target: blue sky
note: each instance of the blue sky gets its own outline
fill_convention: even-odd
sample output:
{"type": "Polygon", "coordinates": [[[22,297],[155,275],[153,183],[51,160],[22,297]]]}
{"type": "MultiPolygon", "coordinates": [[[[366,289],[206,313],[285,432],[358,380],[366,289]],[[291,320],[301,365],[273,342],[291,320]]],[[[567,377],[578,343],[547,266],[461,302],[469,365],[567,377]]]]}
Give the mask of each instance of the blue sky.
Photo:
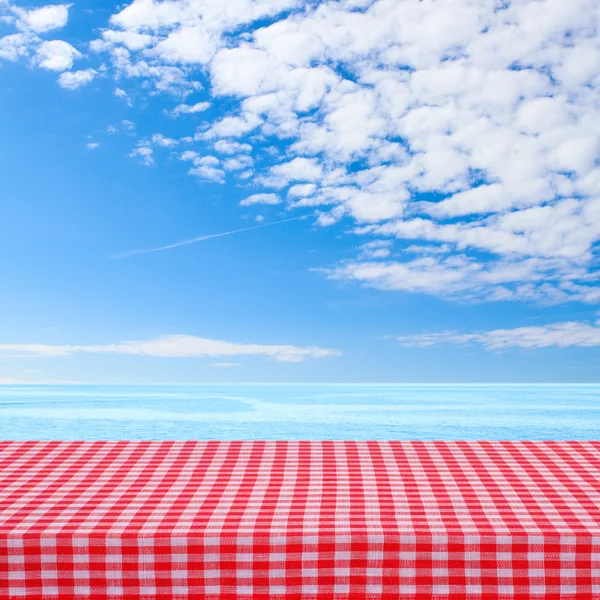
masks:
{"type": "Polygon", "coordinates": [[[2,167],[0,381],[156,382],[281,381],[481,382],[599,381],[600,326],[597,247],[600,231],[599,1],[595,0],[498,2],[463,0],[448,2],[249,0],[100,3],[83,0],[66,6],[0,1],[0,91],[2,167]]]}

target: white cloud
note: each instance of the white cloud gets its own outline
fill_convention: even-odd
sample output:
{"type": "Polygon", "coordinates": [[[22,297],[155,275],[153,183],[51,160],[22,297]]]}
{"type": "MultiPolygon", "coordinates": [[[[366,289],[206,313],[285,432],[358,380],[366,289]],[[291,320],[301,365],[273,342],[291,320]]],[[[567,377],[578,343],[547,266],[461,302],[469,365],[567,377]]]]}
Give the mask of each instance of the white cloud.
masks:
{"type": "Polygon", "coordinates": [[[550,304],[572,300],[590,303],[600,302],[600,290],[590,278],[585,269],[561,258],[533,258],[497,261],[481,261],[464,254],[430,254],[402,262],[396,261],[375,261],[368,254],[360,260],[343,262],[335,267],[321,270],[328,278],[356,282],[363,285],[386,291],[398,291],[429,294],[445,298],[463,301],[487,301],[532,300],[550,304]]]}
{"type": "Polygon", "coordinates": [[[220,160],[217,158],[211,155],[207,155],[196,159],[194,159],[194,164],[199,165],[201,165],[216,166],[220,164],[220,160]]]}
{"type": "Polygon", "coordinates": [[[235,141],[227,140],[220,140],[214,144],[214,148],[217,152],[225,154],[235,154],[247,152],[251,152],[253,147],[248,144],[240,143],[235,141]]]}
{"type": "Polygon", "coordinates": [[[533,207],[468,222],[441,223],[428,219],[416,218],[393,222],[360,230],[365,233],[376,233],[382,235],[391,235],[403,239],[421,240],[449,243],[460,249],[469,248],[484,250],[500,255],[563,257],[573,260],[591,259],[593,246],[600,235],[600,223],[596,220],[600,212],[600,197],[583,200],[571,198],[558,201],[552,205],[533,207]]]}
{"type": "Polygon", "coordinates": [[[108,30],[103,32],[103,38],[108,42],[115,45],[122,44],[130,50],[140,50],[149,47],[153,41],[153,36],[132,31],[122,31],[108,30]]]}
{"type": "Polygon", "coordinates": [[[411,245],[405,248],[403,248],[403,252],[408,253],[423,255],[436,254],[448,254],[452,252],[452,250],[450,246],[446,244],[437,245],[431,244],[414,244],[416,245],[411,245]]]}
{"type": "Polygon", "coordinates": [[[310,159],[302,157],[297,157],[289,161],[276,165],[271,168],[271,174],[282,186],[293,181],[315,181],[321,179],[323,173],[323,169],[316,159],[310,159]]]}
{"type": "Polygon", "coordinates": [[[131,151],[129,155],[130,157],[139,159],[139,162],[145,166],[151,166],[155,164],[153,156],[153,151],[151,147],[147,146],[140,146],[131,151]]]}
{"type": "Polygon", "coordinates": [[[7,377],[0,377],[0,385],[59,385],[80,384],[81,382],[70,380],[48,379],[21,378],[7,377]]]}
{"type": "Polygon", "coordinates": [[[312,196],[315,192],[318,187],[314,184],[298,184],[291,186],[288,190],[288,197],[293,198],[303,197],[307,197],[312,196]]]}
{"type": "Polygon", "coordinates": [[[482,213],[480,214],[493,213],[502,210],[510,209],[514,203],[514,200],[509,192],[500,184],[491,184],[489,185],[483,185],[457,193],[442,201],[438,202],[424,202],[421,206],[423,211],[433,216],[445,218],[446,217],[455,217],[482,213]]]}
{"type": "Polygon", "coordinates": [[[215,363],[209,363],[209,365],[208,366],[220,368],[228,368],[233,367],[240,366],[240,363],[226,362],[219,362],[215,363]]]}
{"type": "Polygon", "coordinates": [[[157,133],[152,135],[151,140],[152,144],[162,147],[173,147],[180,143],[176,140],[157,133]]]}
{"type": "Polygon", "coordinates": [[[132,102],[129,96],[126,91],[120,88],[115,88],[113,93],[115,97],[119,98],[125,101],[126,105],[131,107],[132,106],[132,102]]]}
{"type": "Polygon", "coordinates": [[[280,362],[300,362],[310,359],[332,357],[340,355],[338,350],[316,347],[301,347],[290,345],[269,345],[250,343],[237,343],[185,335],[168,335],[145,341],[127,341],[104,345],[54,345],[32,344],[0,344],[0,356],[31,357],[58,357],[81,353],[130,355],[171,358],[254,356],[261,356],[280,362]]]}
{"type": "Polygon", "coordinates": [[[202,156],[194,151],[186,150],[180,155],[180,159],[184,161],[191,161],[194,167],[189,170],[188,173],[206,181],[210,181],[220,183],[224,183],[225,179],[225,171],[220,167],[221,162],[217,157],[209,155],[202,156]]]}
{"type": "MultiPolygon", "coordinates": [[[[111,17],[112,28],[103,33],[103,39],[95,44],[95,50],[111,52],[114,61],[115,51],[125,45],[129,51],[138,51],[157,65],[179,64],[183,67],[207,65],[218,49],[224,45],[223,36],[243,25],[264,17],[272,16],[297,4],[297,0],[233,0],[226,3],[215,3],[208,0],[192,0],[186,3],[174,2],[155,2],[151,0],[135,0],[111,17]]],[[[135,76],[128,67],[123,72],[135,76]]],[[[118,68],[125,66],[122,60],[118,68]]]]}
{"type": "Polygon", "coordinates": [[[514,347],[530,350],[551,347],[595,347],[600,346],[600,322],[593,323],[578,321],[553,323],[542,326],[532,326],[509,329],[500,329],[475,333],[469,333],[445,332],[396,337],[402,345],[410,347],[426,347],[443,344],[479,344],[489,349],[498,350],[514,347]]]}
{"type": "Polygon", "coordinates": [[[208,0],[194,0],[185,4],[173,3],[160,3],[147,0],[134,0],[121,11],[111,17],[111,21],[115,26],[128,30],[135,30],[162,31],[197,24],[202,21],[206,27],[213,31],[225,31],[235,29],[240,25],[262,18],[273,16],[298,4],[293,0],[234,0],[224,4],[216,4],[208,0]]]}
{"type": "Polygon", "coordinates": [[[390,248],[393,243],[391,240],[375,240],[361,245],[359,255],[361,259],[365,260],[389,258],[391,252],[390,248]]]}
{"type": "MultiPolygon", "coordinates": [[[[600,236],[595,196],[600,195],[600,177],[593,174],[599,153],[597,109],[587,86],[600,83],[597,66],[600,47],[597,31],[598,3],[593,0],[496,3],[457,1],[450,7],[436,2],[402,3],[380,0],[361,10],[346,9],[343,3],[322,3],[316,10],[294,15],[254,32],[254,36],[218,53],[210,67],[215,93],[241,97],[237,123],[255,115],[265,120],[259,125],[265,135],[275,136],[288,146],[292,158],[259,178],[260,183],[278,188],[294,184],[287,193],[294,206],[324,206],[318,221],[325,226],[347,215],[359,222],[377,222],[403,218],[365,232],[436,243],[466,266],[462,268],[445,263],[443,274],[488,298],[503,292],[497,287],[485,285],[483,274],[505,272],[514,255],[565,259],[573,264],[566,270],[585,274],[600,236]],[[292,80],[301,69],[304,77],[334,64],[353,64],[353,80],[342,80],[337,73],[312,88],[318,112],[303,116],[292,80]],[[491,253],[476,269],[470,251],[491,253]],[[341,169],[336,186],[326,180],[337,164],[341,169]],[[418,192],[441,196],[440,200],[421,202],[418,192]],[[419,212],[429,215],[430,219],[404,217],[419,212]],[[357,158],[368,164],[356,167],[357,158]]],[[[580,288],[568,274],[558,282],[540,277],[532,286],[510,291],[512,297],[548,296],[550,289],[554,298],[593,298],[590,288],[580,288]]],[[[413,279],[424,267],[407,261],[392,267],[409,271],[413,279]]],[[[390,266],[373,265],[381,272],[390,266]]],[[[413,287],[388,284],[389,288],[413,287]]],[[[423,282],[422,289],[436,288],[423,282]]]]}
{"type": "Polygon", "coordinates": [[[236,116],[232,117],[226,117],[215,123],[202,135],[206,139],[211,139],[224,137],[239,137],[252,131],[258,127],[262,122],[261,118],[252,114],[241,117],[236,116]]]}
{"type": "Polygon", "coordinates": [[[210,181],[218,183],[224,183],[225,179],[225,174],[223,170],[211,165],[211,163],[204,163],[198,161],[197,165],[188,171],[188,173],[206,181],[210,181]]]}
{"type": "Polygon", "coordinates": [[[249,156],[245,155],[241,155],[236,157],[224,160],[223,165],[225,170],[232,171],[237,171],[251,168],[254,163],[253,159],[249,156]]]}
{"type": "Polygon", "coordinates": [[[205,111],[210,107],[210,102],[199,102],[192,105],[184,104],[180,104],[175,107],[169,114],[175,118],[185,114],[194,114],[205,111]]]}
{"type": "Polygon", "coordinates": [[[205,64],[211,59],[216,49],[217,41],[210,31],[203,27],[202,24],[191,26],[182,26],[176,30],[169,33],[167,37],[159,42],[152,50],[150,54],[156,56],[169,63],[177,63],[192,64],[196,63],[205,64]]]}
{"type": "Polygon", "coordinates": [[[39,66],[46,69],[56,71],[64,71],[70,69],[73,65],[73,61],[81,57],[81,53],[67,42],[60,40],[44,41],[38,48],[36,53],[39,66]]]}
{"type": "Polygon", "coordinates": [[[90,83],[95,77],[97,73],[94,69],[87,69],[71,72],[64,72],[60,74],[58,80],[61,87],[72,90],[76,90],[90,83]]]}
{"type": "Polygon", "coordinates": [[[0,58],[6,60],[15,61],[28,55],[32,39],[31,35],[24,33],[15,33],[0,38],[0,58]]]}
{"type": "Polygon", "coordinates": [[[186,161],[192,161],[199,157],[198,153],[194,151],[186,150],[181,154],[180,159],[186,161]]]}
{"type": "Polygon", "coordinates": [[[279,204],[281,201],[279,197],[275,194],[271,193],[261,193],[252,195],[242,200],[239,204],[241,206],[249,206],[257,204],[263,204],[272,205],[279,204]]]}
{"type": "Polygon", "coordinates": [[[27,28],[36,33],[44,33],[51,30],[63,27],[67,24],[69,4],[61,5],[49,5],[34,9],[29,11],[17,8],[12,8],[15,13],[27,28]]]}
{"type": "Polygon", "coordinates": [[[220,160],[212,155],[201,156],[195,151],[186,150],[180,155],[181,160],[186,161],[192,161],[195,166],[206,166],[215,167],[220,165],[220,160]]]}
{"type": "Polygon", "coordinates": [[[276,90],[286,67],[277,61],[266,52],[246,46],[222,50],[211,63],[211,72],[213,88],[218,95],[254,96],[259,94],[276,90]]]}
{"type": "Polygon", "coordinates": [[[90,142],[86,144],[86,148],[90,150],[94,150],[100,147],[100,144],[96,142],[90,142]]]}
{"type": "MultiPolygon", "coordinates": [[[[111,60],[117,79],[123,78],[138,79],[142,80],[144,88],[153,87],[156,91],[169,93],[180,96],[201,88],[200,83],[188,80],[186,69],[177,66],[158,64],[154,61],[133,59],[130,51],[120,45],[111,48],[111,60]]],[[[96,44],[91,49],[98,49],[96,44]]]]}

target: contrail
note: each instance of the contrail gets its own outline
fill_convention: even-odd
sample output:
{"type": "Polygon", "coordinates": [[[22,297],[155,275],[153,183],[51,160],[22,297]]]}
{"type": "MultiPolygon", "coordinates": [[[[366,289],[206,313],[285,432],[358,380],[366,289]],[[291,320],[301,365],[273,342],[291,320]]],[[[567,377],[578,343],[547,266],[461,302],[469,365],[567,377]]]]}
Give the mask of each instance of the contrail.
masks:
{"type": "Polygon", "coordinates": [[[139,249],[117,254],[111,256],[112,259],[122,259],[136,255],[157,252],[167,250],[200,242],[215,238],[236,234],[256,229],[268,227],[289,222],[308,218],[311,215],[302,215],[304,216],[295,217],[273,222],[253,226],[225,232],[197,237],[177,242],[163,246],[147,249],[139,249]]]}

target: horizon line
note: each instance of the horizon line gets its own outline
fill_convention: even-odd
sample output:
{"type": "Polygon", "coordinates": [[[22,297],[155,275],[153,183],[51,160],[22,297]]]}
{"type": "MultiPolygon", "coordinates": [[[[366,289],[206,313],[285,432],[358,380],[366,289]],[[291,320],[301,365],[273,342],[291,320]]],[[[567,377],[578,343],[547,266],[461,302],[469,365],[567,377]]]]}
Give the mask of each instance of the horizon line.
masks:
{"type": "Polygon", "coordinates": [[[29,386],[42,385],[73,386],[100,385],[111,386],[189,386],[212,385],[357,385],[388,386],[393,385],[402,386],[406,385],[449,386],[467,385],[476,386],[488,386],[499,385],[512,386],[517,385],[521,386],[552,385],[560,386],[579,385],[587,385],[591,386],[600,385],[600,381],[586,382],[554,382],[550,381],[528,382],[475,382],[471,381],[459,382],[344,382],[225,382],[221,381],[205,382],[104,382],[84,381],[80,382],[74,381],[38,381],[9,383],[0,381],[0,386],[29,386]]]}

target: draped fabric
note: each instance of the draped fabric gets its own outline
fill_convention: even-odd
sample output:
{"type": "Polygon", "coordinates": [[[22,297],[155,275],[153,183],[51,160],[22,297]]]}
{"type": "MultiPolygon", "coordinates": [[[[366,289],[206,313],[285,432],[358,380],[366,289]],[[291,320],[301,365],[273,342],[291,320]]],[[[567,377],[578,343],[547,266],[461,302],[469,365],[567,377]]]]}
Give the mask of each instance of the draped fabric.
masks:
{"type": "Polygon", "coordinates": [[[0,598],[221,598],[328,599],[425,598],[445,599],[533,598],[600,598],[600,442],[519,442],[277,441],[141,442],[137,441],[33,442],[0,442],[0,598]]]}

